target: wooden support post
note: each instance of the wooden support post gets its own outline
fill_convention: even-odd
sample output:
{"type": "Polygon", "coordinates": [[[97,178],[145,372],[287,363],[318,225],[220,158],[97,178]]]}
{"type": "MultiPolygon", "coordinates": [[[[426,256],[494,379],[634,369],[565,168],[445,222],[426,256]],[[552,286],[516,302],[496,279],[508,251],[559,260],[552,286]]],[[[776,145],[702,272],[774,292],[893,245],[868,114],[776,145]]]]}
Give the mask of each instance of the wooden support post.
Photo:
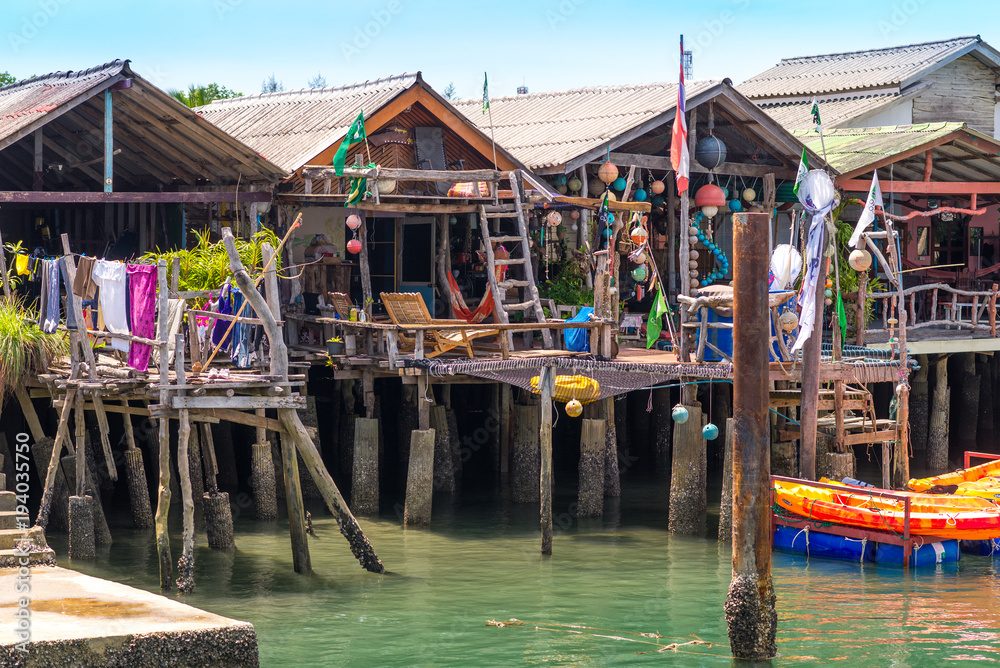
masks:
{"type": "Polygon", "coordinates": [[[621,494],[621,489],[619,459],[619,433],[624,442],[625,436],[625,428],[619,432],[614,398],[609,397],[598,401],[602,404],[601,413],[605,421],[605,452],[604,471],[605,475],[604,488],[605,498],[619,498],[621,494]]]}
{"type": "MultiPolygon", "coordinates": [[[[173,587],[172,564],[168,525],[168,516],[171,497],[170,482],[170,457],[169,418],[158,418],[159,455],[158,459],[159,473],[158,500],[155,519],[156,535],[160,582],[161,589],[168,590],[173,587]]],[[[158,266],[158,303],[157,339],[163,342],[159,351],[159,393],[160,405],[169,406],[170,392],[167,386],[169,381],[169,370],[166,340],[168,323],[166,261],[160,260],[158,266]]]]}
{"type": "Polygon", "coordinates": [[[950,416],[950,389],[948,385],[947,356],[940,356],[935,363],[935,385],[931,400],[932,402],[929,423],[927,455],[927,468],[930,475],[942,474],[948,470],[948,443],[950,416]]]}
{"type": "Polygon", "coordinates": [[[104,404],[99,392],[94,390],[92,397],[100,433],[100,438],[107,471],[109,476],[112,481],[118,481],[118,475],[109,438],[110,429],[104,404]]]}
{"type": "MultiPolygon", "coordinates": [[[[816,451],[820,365],[820,355],[823,332],[823,318],[825,306],[825,258],[820,258],[821,266],[814,295],[805,297],[815,299],[815,317],[813,332],[802,349],[801,417],[800,442],[800,473],[803,479],[816,480],[816,451]]],[[[825,247],[826,233],[825,228],[821,232],[820,249],[825,247]]]]}
{"type": "Polygon", "coordinates": [[[357,417],[355,421],[354,448],[354,462],[352,480],[351,507],[355,515],[368,515],[377,516],[379,508],[379,459],[378,454],[379,432],[379,420],[372,418],[357,417]]]}
{"type": "Polygon", "coordinates": [[[294,436],[282,432],[280,438],[283,469],[283,473],[293,558],[293,567],[296,573],[310,573],[312,569],[307,536],[305,529],[305,513],[300,480],[300,475],[294,442],[294,436]]]}
{"type": "Polygon", "coordinates": [[[22,412],[29,427],[34,442],[37,442],[46,437],[38,415],[28,393],[27,389],[22,385],[16,384],[14,388],[15,395],[20,405],[22,412]]]}
{"type": "Polygon", "coordinates": [[[654,426],[654,455],[655,467],[658,473],[665,473],[669,471],[671,458],[671,414],[673,406],[671,398],[672,388],[657,388],[652,391],[652,402],[653,408],[649,423],[654,426]]]}
{"type": "Polygon", "coordinates": [[[727,418],[726,423],[726,428],[724,450],[723,481],[720,505],[719,531],[718,536],[720,541],[731,541],[733,537],[733,495],[732,491],[733,471],[733,453],[734,423],[733,418],[727,418]]]}
{"type": "Polygon", "coordinates": [[[539,434],[540,442],[540,512],[541,534],[541,554],[546,555],[551,555],[553,526],[552,511],[552,398],[555,387],[555,367],[544,366],[541,370],[539,382],[541,393],[541,418],[539,434]]]}
{"type": "MultiPolygon", "coordinates": [[[[190,475],[189,443],[191,432],[191,423],[188,409],[182,407],[179,411],[179,428],[177,464],[182,502],[182,555],[178,562],[178,577],[176,583],[179,591],[192,591],[194,587],[194,566],[195,562],[194,549],[194,505],[190,475]]],[[[186,384],[184,334],[177,334],[175,340],[175,361],[177,384],[182,385],[186,384]]],[[[185,396],[186,391],[180,389],[177,396],[185,396]]]]}
{"type": "MultiPolygon", "coordinates": [[[[766,660],[776,656],[776,602],[771,573],[771,539],[768,428],[768,365],[767,346],[770,336],[767,284],[769,251],[767,242],[768,214],[738,213],[733,216],[733,247],[737,250],[734,260],[734,408],[732,473],[733,509],[733,576],[725,606],[731,648],[734,658],[748,660],[766,660]]],[[[816,327],[812,339],[819,340],[823,329],[816,327]]],[[[818,302],[816,311],[821,312],[822,302],[818,302]]],[[[822,275],[819,284],[822,291],[822,275]]]]}
{"type": "Polygon", "coordinates": [[[458,491],[456,475],[452,453],[452,446],[446,407],[442,405],[436,405],[430,408],[430,426],[436,433],[434,456],[434,491],[454,494],[458,491]]]}
{"type": "Polygon", "coordinates": [[[424,431],[430,428],[430,408],[433,404],[433,400],[428,395],[429,381],[428,374],[424,373],[418,376],[417,389],[417,398],[418,426],[419,430],[424,431]]]}
{"type": "Polygon", "coordinates": [[[689,419],[683,423],[673,423],[673,452],[668,515],[668,530],[672,533],[695,535],[701,534],[705,518],[707,503],[707,460],[706,443],[702,435],[702,411],[700,406],[687,405],[689,419]]]}
{"type": "Polygon", "coordinates": [[[981,379],[977,372],[976,363],[976,352],[964,352],[962,356],[962,373],[959,385],[960,391],[957,403],[956,425],[961,425],[961,429],[956,430],[953,440],[957,443],[961,450],[971,450],[977,447],[977,432],[979,412],[979,400],[981,379]]]}
{"type": "Polygon", "coordinates": [[[76,471],[76,483],[75,496],[84,496],[86,493],[86,432],[84,406],[84,398],[82,392],[77,392],[75,400],[75,427],[76,449],[75,463],[76,471]]]}
{"type": "Polygon", "coordinates": [[[536,426],[540,424],[540,412],[538,403],[530,405],[514,405],[513,410],[513,420],[514,424],[512,442],[513,453],[510,479],[512,494],[513,503],[528,503],[538,501],[540,472],[540,433],[536,426]]]}
{"type": "Polygon", "coordinates": [[[606,421],[602,419],[583,419],[581,426],[579,470],[578,517],[599,517],[603,516],[604,498],[604,454],[606,434],[606,421]]]}
{"type": "Polygon", "coordinates": [[[43,488],[43,492],[38,514],[35,524],[43,529],[47,528],[49,517],[51,510],[57,476],[60,470],[59,463],[63,443],[68,437],[69,414],[74,405],[75,396],[78,391],[74,388],[70,388],[67,393],[62,406],[55,440],[53,444],[43,488]]]}
{"type": "Polygon", "coordinates": [[[910,377],[911,390],[909,399],[910,409],[910,434],[912,446],[915,456],[919,453],[923,455],[927,449],[928,437],[929,402],[929,363],[927,355],[918,355],[917,360],[919,369],[910,377]]]}
{"type": "Polygon", "coordinates": [[[114,154],[113,123],[113,105],[111,88],[106,88],[104,96],[104,140],[105,144],[104,155],[104,192],[109,193],[113,192],[113,158],[114,154]]]}
{"type": "Polygon", "coordinates": [[[413,430],[411,435],[406,493],[403,522],[405,526],[430,525],[433,493],[433,471],[435,434],[433,429],[413,430]]]}
{"type": "Polygon", "coordinates": [[[278,515],[275,471],[271,445],[268,440],[256,442],[252,447],[252,483],[254,494],[256,518],[260,520],[271,520],[276,519],[278,515]]]}
{"type": "Polygon", "coordinates": [[[72,560],[92,560],[96,557],[94,528],[93,505],[96,500],[86,495],[76,495],[69,498],[69,555],[72,560]]]}

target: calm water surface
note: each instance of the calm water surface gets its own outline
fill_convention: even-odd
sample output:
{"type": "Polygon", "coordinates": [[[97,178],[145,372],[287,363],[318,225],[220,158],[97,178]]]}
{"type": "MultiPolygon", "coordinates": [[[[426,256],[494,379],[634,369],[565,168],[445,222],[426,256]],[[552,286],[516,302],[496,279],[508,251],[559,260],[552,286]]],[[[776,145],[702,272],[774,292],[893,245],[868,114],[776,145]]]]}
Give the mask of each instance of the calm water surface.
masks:
{"type": "MultiPolygon", "coordinates": [[[[731,575],[729,545],[715,542],[711,515],[705,537],[677,537],[666,533],[666,484],[651,482],[626,484],[622,501],[609,505],[604,520],[588,525],[557,514],[573,502],[573,489],[556,490],[557,525],[553,558],[540,558],[537,508],[515,506],[494,494],[464,495],[461,505],[436,497],[431,529],[403,530],[393,514],[362,524],[390,573],[379,577],[360,570],[333,522],[318,506],[311,506],[317,537],[311,540],[313,577],[292,574],[288,534],[285,523],[260,524],[245,515],[237,518],[237,551],[225,554],[208,549],[202,532],[197,550],[196,592],[180,599],[213,612],[253,623],[258,633],[262,666],[500,666],[515,665],[642,666],[731,666],[722,607],[731,575]],[[664,646],[696,639],[710,643],[660,651],[664,646]],[[486,621],[520,619],[524,626],[494,627],[486,621]]],[[[908,574],[897,568],[800,558],[777,553],[773,570],[778,599],[780,666],[948,666],[1000,660],[1000,589],[992,559],[966,556],[959,565],[926,567],[908,574]]],[[[156,557],[151,534],[130,529],[127,515],[114,518],[115,546],[94,564],[60,564],[150,591],[157,591],[156,557]]],[[[65,541],[55,537],[54,548],[65,555],[65,541]]]]}

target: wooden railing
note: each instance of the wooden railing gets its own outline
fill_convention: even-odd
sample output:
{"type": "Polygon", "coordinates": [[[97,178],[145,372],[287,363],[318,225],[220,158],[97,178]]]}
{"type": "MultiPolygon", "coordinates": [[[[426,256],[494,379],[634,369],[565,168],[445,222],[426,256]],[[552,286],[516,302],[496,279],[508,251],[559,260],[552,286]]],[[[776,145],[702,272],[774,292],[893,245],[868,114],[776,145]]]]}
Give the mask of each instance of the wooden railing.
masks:
{"type": "MultiPolygon", "coordinates": [[[[998,284],[993,284],[990,291],[975,291],[961,290],[943,283],[909,287],[902,291],[908,312],[906,327],[907,331],[931,327],[950,327],[987,332],[992,337],[997,337],[996,320],[996,308],[998,293],[998,284]]],[[[865,329],[866,334],[895,330],[897,324],[891,316],[897,312],[898,291],[873,293],[868,296],[881,302],[882,329],[865,329]]]]}

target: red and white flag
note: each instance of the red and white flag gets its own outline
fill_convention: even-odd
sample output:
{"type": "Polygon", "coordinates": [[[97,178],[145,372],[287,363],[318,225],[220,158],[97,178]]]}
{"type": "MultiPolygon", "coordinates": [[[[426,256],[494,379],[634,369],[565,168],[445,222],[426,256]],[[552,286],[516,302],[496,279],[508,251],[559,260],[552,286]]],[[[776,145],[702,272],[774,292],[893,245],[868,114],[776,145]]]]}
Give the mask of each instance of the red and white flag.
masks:
{"type": "Polygon", "coordinates": [[[690,156],[688,148],[685,108],[684,59],[683,36],[681,36],[680,45],[680,62],[678,96],[675,121],[673,125],[670,157],[672,166],[675,172],[678,193],[683,193],[687,191],[690,171],[690,156]]]}

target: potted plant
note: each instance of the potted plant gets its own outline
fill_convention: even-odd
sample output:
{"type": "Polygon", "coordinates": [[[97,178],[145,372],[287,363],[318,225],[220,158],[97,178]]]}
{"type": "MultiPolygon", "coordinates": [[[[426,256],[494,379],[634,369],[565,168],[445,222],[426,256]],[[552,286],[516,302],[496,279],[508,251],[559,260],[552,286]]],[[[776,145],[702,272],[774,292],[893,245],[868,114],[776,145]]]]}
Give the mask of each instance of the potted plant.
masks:
{"type": "Polygon", "coordinates": [[[328,355],[333,356],[345,355],[345,345],[343,341],[340,337],[334,337],[327,340],[328,355]]]}

